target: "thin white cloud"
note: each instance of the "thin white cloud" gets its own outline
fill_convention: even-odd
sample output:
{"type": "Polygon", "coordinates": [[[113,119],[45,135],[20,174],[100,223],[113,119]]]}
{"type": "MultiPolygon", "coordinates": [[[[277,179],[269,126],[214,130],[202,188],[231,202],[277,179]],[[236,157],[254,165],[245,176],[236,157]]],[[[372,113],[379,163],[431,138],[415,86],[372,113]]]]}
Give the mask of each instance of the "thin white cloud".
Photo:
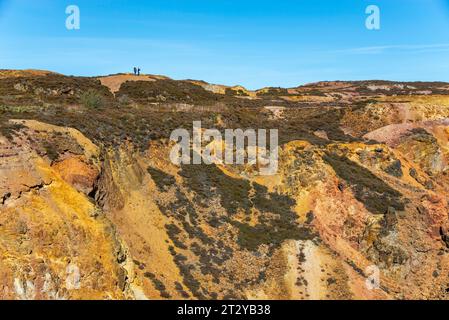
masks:
{"type": "Polygon", "coordinates": [[[334,51],[335,53],[352,54],[358,55],[369,54],[382,54],[382,53],[403,51],[412,52],[438,52],[445,51],[449,50],[449,46],[448,42],[443,44],[433,44],[411,45],[393,45],[377,46],[373,46],[353,48],[343,49],[334,51]]]}

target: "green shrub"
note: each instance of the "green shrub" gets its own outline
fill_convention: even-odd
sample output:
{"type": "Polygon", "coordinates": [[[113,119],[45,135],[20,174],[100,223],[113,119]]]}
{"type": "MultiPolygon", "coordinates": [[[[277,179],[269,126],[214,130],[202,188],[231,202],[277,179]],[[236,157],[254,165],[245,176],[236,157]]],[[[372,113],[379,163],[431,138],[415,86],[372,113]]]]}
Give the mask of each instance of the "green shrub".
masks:
{"type": "Polygon", "coordinates": [[[97,109],[103,106],[104,102],[103,97],[96,91],[92,89],[89,89],[89,90],[81,94],[80,99],[82,104],[86,107],[92,109],[97,109]]]}

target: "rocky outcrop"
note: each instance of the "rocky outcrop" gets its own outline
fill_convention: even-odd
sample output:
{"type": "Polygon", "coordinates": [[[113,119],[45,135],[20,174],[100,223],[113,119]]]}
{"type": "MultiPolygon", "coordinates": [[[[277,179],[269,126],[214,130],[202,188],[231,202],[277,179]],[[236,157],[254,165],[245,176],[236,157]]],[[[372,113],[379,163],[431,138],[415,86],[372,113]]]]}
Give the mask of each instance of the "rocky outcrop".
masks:
{"type": "MultiPolygon", "coordinates": [[[[32,128],[28,127],[23,131],[23,136],[17,137],[14,144],[2,139],[0,146],[1,150],[0,170],[1,174],[0,191],[2,198],[0,205],[0,299],[121,299],[134,296],[129,288],[127,272],[123,264],[127,258],[124,254],[124,250],[114,231],[114,227],[104,216],[101,209],[94,204],[82,191],[86,184],[84,165],[82,161],[88,161],[88,151],[77,159],[75,166],[70,160],[64,160],[53,165],[47,156],[40,156],[36,150],[36,146],[19,140],[26,136],[34,137],[32,128]]],[[[55,127],[33,122],[42,129],[50,131],[55,127]]],[[[71,136],[75,141],[77,136],[71,136]]],[[[87,176],[92,177],[92,171],[87,176]]]]}

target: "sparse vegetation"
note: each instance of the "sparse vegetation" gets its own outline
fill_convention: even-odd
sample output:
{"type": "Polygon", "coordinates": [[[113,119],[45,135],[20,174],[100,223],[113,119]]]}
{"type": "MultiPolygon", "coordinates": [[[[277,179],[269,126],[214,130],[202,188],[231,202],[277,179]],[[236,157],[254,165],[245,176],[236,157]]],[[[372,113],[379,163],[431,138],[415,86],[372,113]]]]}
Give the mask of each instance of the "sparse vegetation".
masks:
{"type": "Polygon", "coordinates": [[[89,89],[89,90],[81,94],[80,98],[81,102],[86,108],[93,109],[97,109],[103,107],[104,103],[103,97],[96,91],[92,89],[89,89]]]}
{"type": "Polygon", "coordinates": [[[2,135],[9,140],[12,142],[14,133],[19,131],[24,128],[25,128],[23,125],[14,123],[10,123],[5,120],[1,121],[2,120],[0,117],[0,134],[2,135]]]}
{"type": "Polygon", "coordinates": [[[54,161],[58,159],[59,155],[58,151],[55,147],[54,145],[49,142],[45,141],[43,144],[43,148],[44,148],[46,154],[51,161],[54,161]]]}
{"type": "Polygon", "coordinates": [[[155,182],[158,188],[162,191],[166,190],[168,188],[176,183],[176,181],[174,177],[170,175],[165,173],[162,171],[155,168],[149,167],[148,166],[147,170],[150,175],[155,182]]]}
{"type": "Polygon", "coordinates": [[[130,98],[126,95],[121,95],[117,98],[118,102],[118,106],[120,107],[124,107],[129,106],[132,102],[130,98]]]}
{"type": "Polygon", "coordinates": [[[243,179],[236,179],[226,175],[214,165],[205,166],[207,165],[195,166],[186,165],[182,167],[181,176],[185,179],[190,188],[196,193],[196,198],[197,203],[201,203],[206,206],[209,198],[217,193],[220,197],[221,205],[226,208],[229,214],[236,214],[239,208],[249,213],[250,201],[248,197],[250,189],[250,185],[248,181],[243,179]]]}
{"type": "Polygon", "coordinates": [[[241,89],[227,88],[225,90],[225,94],[229,96],[250,96],[245,91],[241,89]]]}
{"type": "Polygon", "coordinates": [[[353,191],[355,196],[358,201],[362,202],[369,211],[375,214],[386,214],[389,208],[392,207],[398,210],[404,210],[405,206],[402,200],[402,194],[398,192],[376,176],[367,169],[363,167],[343,156],[328,153],[322,158],[330,165],[331,165],[337,175],[348,183],[353,191]]]}
{"type": "Polygon", "coordinates": [[[171,295],[166,291],[166,287],[153,273],[149,272],[145,272],[144,275],[146,277],[151,280],[155,288],[159,291],[162,298],[169,299],[171,298],[171,295]]]}
{"type": "Polygon", "coordinates": [[[266,88],[258,91],[257,94],[259,96],[285,96],[289,95],[288,90],[284,88],[276,87],[269,87],[271,88],[266,88]]]}
{"type": "Polygon", "coordinates": [[[403,176],[402,168],[402,164],[400,160],[394,160],[392,163],[387,166],[384,170],[385,172],[391,175],[399,178],[403,176]]]}

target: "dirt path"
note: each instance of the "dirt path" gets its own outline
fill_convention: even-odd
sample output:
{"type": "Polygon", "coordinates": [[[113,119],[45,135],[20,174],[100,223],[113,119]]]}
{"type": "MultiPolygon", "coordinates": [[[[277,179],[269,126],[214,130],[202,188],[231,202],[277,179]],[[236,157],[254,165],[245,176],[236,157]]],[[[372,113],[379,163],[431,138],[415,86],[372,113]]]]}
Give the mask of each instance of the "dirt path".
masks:
{"type": "Polygon", "coordinates": [[[156,77],[143,75],[139,76],[129,74],[126,74],[122,75],[116,75],[98,78],[101,82],[101,84],[109,88],[112,93],[114,94],[120,90],[121,85],[127,81],[156,81],[156,77]]]}

